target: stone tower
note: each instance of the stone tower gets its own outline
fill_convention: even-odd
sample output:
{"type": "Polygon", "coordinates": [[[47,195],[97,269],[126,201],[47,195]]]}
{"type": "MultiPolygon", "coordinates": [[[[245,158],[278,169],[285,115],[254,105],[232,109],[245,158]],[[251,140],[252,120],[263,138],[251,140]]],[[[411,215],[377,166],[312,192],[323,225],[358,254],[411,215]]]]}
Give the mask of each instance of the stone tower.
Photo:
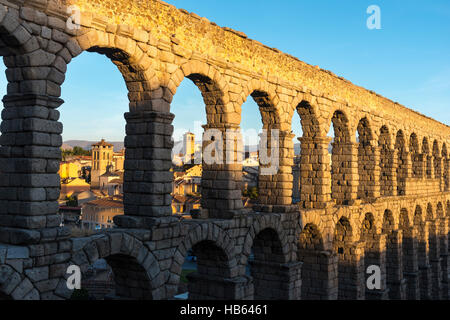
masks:
{"type": "Polygon", "coordinates": [[[185,159],[193,159],[195,152],[195,134],[190,132],[188,132],[183,135],[183,154],[185,159]]]}
{"type": "Polygon", "coordinates": [[[101,175],[107,172],[107,168],[112,164],[113,160],[113,145],[106,142],[103,138],[101,141],[97,143],[92,145],[92,158],[91,181],[91,188],[95,189],[100,187],[100,179],[99,179],[101,175]]]}

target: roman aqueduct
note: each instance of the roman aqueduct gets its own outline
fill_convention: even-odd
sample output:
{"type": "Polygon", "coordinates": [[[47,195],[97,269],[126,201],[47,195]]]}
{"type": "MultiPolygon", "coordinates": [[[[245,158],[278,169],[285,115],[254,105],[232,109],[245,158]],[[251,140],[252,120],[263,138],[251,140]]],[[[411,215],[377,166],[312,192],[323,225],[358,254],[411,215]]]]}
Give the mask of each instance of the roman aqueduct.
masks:
{"type": "Polygon", "coordinates": [[[183,261],[191,248],[198,259],[198,271],[190,276],[189,291],[192,299],[448,299],[450,195],[449,190],[449,127],[378,95],[316,66],[307,65],[296,58],[264,45],[235,30],[220,27],[204,18],[159,1],[119,0],[0,0],[0,53],[5,61],[8,84],[2,115],[0,146],[0,297],[16,299],[68,299],[72,293],[66,286],[67,266],[77,264],[84,270],[99,258],[105,258],[114,270],[117,297],[140,299],[170,299],[177,291],[183,261]],[[129,110],[126,114],[126,149],[124,195],[125,214],[114,220],[119,227],[88,238],[73,238],[67,229],[59,226],[58,202],[60,183],[58,174],[63,125],[58,122],[61,90],[68,64],[85,50],[106,55],[122,73],[129,92],[129,110]],[[202,205],[205,215],[200,219],[181,221],[171,216],[171,182],[172,119],[170,104],[184,78],[192,80],[202,93],[207,113],[206,128],[240,131],[241,105],[251,97],[259,106],[264,129],[280,129],[280,166],[278,174],[260,177],[258,205],[251,211],[242,208],[240,185],[242,165],[204,165],[202,181],[202,205]],[[291,125],[295,111],[300,115],[302,127],[300,173],[300,203],[292,204],[294,151],[291,125]],[[366,289],[366,267],[379,265],[382,273],[381,290],[366,289]],[[332,162],[328,156],[328,131],[333,123],[334,131],[332,162]],[[254,255],[250,277],[245,272],[251,251],[254,255]],[[82,11],[78,25],[76,7],[82,11]]]}

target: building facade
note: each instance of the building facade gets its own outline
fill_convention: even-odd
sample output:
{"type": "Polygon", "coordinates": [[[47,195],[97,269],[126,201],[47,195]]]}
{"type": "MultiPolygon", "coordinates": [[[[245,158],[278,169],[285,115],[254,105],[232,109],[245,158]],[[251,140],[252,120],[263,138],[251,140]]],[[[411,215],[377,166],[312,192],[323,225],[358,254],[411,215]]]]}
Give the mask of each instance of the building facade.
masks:
{"type": "Polygon", "coordinates": [[[100,176],[107,172],[108,168],[110,168],[114,162],[113,155],[114,157],[113,145],[106,142],[103,138],[101,141],[97,143],[92,145],[92,157],[91,180],[91,188],[96,189],[100,188],[100,176]]]}

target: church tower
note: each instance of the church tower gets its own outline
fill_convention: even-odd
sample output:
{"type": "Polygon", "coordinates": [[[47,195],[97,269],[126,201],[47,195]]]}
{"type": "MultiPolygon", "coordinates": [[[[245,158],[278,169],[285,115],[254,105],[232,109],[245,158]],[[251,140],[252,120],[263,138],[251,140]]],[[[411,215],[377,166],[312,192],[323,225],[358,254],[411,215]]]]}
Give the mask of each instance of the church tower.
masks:
{"type": "Polygon", "coordinates": [[[91,188],[96,189],[100,187],[100,176],[107,172],[108,167],[113,164],[113,145],[106,142],[103,138],[100,142],[92,145],[92,157],[91,180],[91,188]]]}
{"type": "Polygon", "coordinates": [[[191,133],[192,132],[188,132],[183,135],[183,155],[185,160],[193,160],[195,152],[195,134],[191,133]]]}

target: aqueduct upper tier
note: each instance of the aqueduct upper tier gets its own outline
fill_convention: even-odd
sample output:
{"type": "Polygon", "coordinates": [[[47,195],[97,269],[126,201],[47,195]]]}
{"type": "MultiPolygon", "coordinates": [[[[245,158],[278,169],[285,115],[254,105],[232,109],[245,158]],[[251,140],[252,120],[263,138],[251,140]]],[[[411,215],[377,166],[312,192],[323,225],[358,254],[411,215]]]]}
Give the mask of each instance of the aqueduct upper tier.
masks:
{"type": "MultiPolygon", "coordinates": [[[[449,127],[367,90],[333,74],[250,39],[243,33],[219,26],[194,14],[159,1],[114,1],[0,0],[0,53],[5,61],[8,84],[2,115],[0,150],[0,298],[59,299],[71,296],[65,285],[67,267],[74,263],[83,267],[105,257],[114,270],[118,297],[165,299],[173,296],[180,277],[182,262],[190,248],[198,257],[198,272],[190,278],[191,298],[274,299],[448,298],[448,234],[450,212],[449,127]],[[128,88],[129,110],[126,114],[124,205],[126,215],[115,218],[118,229],[88,238],[76,239],[60,223],[57,200],[60,192],[59,167],[63,125],[59,122],[62,88],[70,61],[86,51],[106,55],[119,69],[128,88]],[[171,158],[173,122],[170,104],[184,78],[192,80],[202,93],[207,115],[206,129],[240,132],[241,106],[250,96],[258,104],[264,128],[279,130],[279,168],[273,175],[260,175],[258,204],[250,211],[243,208],[241,196],[242,164],[203,164],[202,189],[203,219],[187,222],[172,217],[170,192],[173,178],[171,158]],[[382,289],[368,292],[364,287],[365,267],[374,264],[382,267],[382,289]],[[300,161],[294,166],[292,121],[295,111],[300,115],[302,128],[300,161]],[[254,255],[251,276],[245,272],[251,251],[254,255]],[[293,190],[297,190],[300,202],[293,204],[293,190]],[[326,136],[333,123],[334,141],[326,136]],[[331,160],[328,149],[332,141],[331,160]]],[[[205,146],[215,141],[211,138],[203,141],[205,146]]]]}

